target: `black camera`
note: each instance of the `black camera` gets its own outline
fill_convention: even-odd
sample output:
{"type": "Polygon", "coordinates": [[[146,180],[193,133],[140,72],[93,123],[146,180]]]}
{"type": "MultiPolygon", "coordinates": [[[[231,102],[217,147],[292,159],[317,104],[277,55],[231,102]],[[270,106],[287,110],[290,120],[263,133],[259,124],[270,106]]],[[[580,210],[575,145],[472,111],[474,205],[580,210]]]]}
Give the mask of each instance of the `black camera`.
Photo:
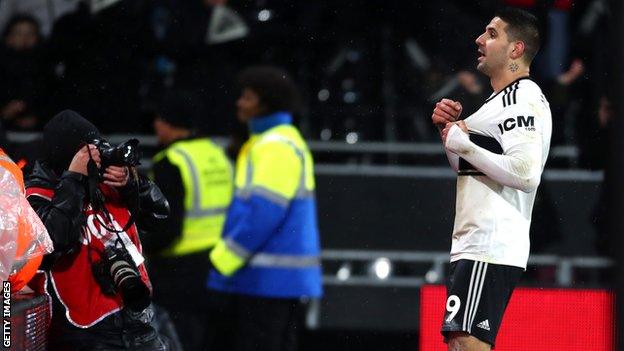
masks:
{"type": "Polygon", "coordinates": [[[116,146],[111,145],[109,142],[103,139],[96,139],[91,142],[97,147],[100,154],[101,164],[101,169],[105,169],[109,166],[135,166],[140,164],[141,153],[138,147],[139,141],[136,139],[132,138],[116,146]]]}
{"type": "Polygon", "coordinates": [[[151,301],[150,293],[148,288],[142,280],[139,272],[132,258],[125,247],[107,247],[104,252],[100,261],[92,264],[92,270],[95,278],[105,295],[114,295],[118,292],[121,294],[124,304],[132,310],[138,312],[142,311],[150,305],[151,301]]]}

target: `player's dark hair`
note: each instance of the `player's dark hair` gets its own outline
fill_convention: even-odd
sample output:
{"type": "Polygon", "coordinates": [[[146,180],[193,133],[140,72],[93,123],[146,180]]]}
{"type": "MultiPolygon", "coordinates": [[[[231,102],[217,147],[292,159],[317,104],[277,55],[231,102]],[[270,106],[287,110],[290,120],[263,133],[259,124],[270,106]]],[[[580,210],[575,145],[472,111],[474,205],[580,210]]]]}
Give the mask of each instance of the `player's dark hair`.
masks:
{"type": "Polygon", "coordinates": [[[299,106],[300,96],[297,87],[285,70],[272,66],[252,66],[245,69],[239,74],[238,79],[239,84],[242,89],[249,88],[258,95],[260,99],[260,104],[264,106],[267,114],[279,111],[287,111],[293,113],[297,110],[299,106]]]}
{"type": "Polygon", "coordinates": [[[506,31],[508,37],[510,41],[523,41],[525,47],[524,58],[525,62],[530,64],[539,50],[540,44],[539,25],[538,20],[533,14],[521,9],[509,7],[504,7],[496,12],[495,16],[498,17],[507,24],[506,31]]]}

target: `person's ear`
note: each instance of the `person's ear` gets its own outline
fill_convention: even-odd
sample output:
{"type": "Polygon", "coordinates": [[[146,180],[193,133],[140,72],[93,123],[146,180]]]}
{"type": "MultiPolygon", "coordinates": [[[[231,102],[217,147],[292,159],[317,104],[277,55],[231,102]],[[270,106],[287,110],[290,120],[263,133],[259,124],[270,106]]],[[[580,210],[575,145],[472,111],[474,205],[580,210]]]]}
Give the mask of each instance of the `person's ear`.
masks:
{"type": "Polygon", "coordinates": [[[525,46],[524,42],[520,41],[515,41],[512,48],[510,55],[510,59],[516,60],[520,58],[524,55],[525,47],[525,46]]]}

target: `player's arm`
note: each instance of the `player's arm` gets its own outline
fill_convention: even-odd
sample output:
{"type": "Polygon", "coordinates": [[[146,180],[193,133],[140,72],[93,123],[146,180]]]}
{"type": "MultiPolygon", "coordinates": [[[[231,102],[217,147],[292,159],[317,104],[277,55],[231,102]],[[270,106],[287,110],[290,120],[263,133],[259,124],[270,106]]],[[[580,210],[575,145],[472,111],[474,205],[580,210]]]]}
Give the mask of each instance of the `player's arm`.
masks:
{"type": "MultiPolygon", "coordinates": [[[[459,155],[456,154],[452,152],[445,147],[445,152],[450,165],[453,170],[457,173],[459,170],[459,155]]],[[[442,128],[438,128],[440,129],[440,133],[442,133],[442,128]]]]}
{"type": "MultiPolygon", "coordinates": [[[[435,106],[432,115],[432,122],[438,129],[442,138],[442,132],[446,124],[450,122],[454,122],[458,120],[462,111],[462,106],[460,102],[447,99],[441,99],[435,106]]],[[[445,148],[445,150],[449,163],[454,171],[458,173],[459,165],[459,156],[451,152],[445,148]]]]}
{"type": "MultiPolygon", "coordinates": [[[[470,141],[465,125],[460,122],[447,125],[443,131],[443,139],[445,136],[445,148],[463,158],[494,181],[499,183],[528,193],[536,190],[540,182],[542,167],[542,124],[539,116],[533,116],[533,126],[518,126],[508,131],[503,131],[501,137],[502,155],[496,154],[478,146],[470,141]]],[[[512,118],[523,116],[526,120],[530,116],[526,113],[521,113],[521,107],[504,111],[512,118]]]]}

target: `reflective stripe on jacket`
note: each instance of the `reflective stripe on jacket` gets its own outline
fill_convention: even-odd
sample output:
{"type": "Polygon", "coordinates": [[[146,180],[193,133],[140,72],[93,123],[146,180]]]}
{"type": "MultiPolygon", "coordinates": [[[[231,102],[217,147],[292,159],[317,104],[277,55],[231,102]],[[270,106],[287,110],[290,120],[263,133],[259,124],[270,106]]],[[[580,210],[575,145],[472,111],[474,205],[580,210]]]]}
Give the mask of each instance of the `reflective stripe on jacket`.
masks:
{"type": "Polygon", "coordinates": [[[182,234],[164,254],[170,256],[180,256],[212,248],[220,237],[225,219],[225,215],[232,198],[233,189],[232,168],[230,163],[222,149],[207,138],[194,139],[177,141],[154,157],[154,163],[166,157],[172,165],[176,166],[179,170],[185,194],[184,202],[185,216],[183,223],[182,234]]]}
{"type": "Polygon", "coordinates": [[[236,166],[236,193],[228,214],[222,237],[211,253],[211,260],[216,270],[211,272],[208,282],[209,288],[220,291],[270,297],[319,297],[322,293],[319,255],[320,249],[314,193],[315,185],[312,156],[297,129],[290,125],[290,115],[283,113],[263,117],[268,129],[252,136],[240,151],[236,166]]]}

